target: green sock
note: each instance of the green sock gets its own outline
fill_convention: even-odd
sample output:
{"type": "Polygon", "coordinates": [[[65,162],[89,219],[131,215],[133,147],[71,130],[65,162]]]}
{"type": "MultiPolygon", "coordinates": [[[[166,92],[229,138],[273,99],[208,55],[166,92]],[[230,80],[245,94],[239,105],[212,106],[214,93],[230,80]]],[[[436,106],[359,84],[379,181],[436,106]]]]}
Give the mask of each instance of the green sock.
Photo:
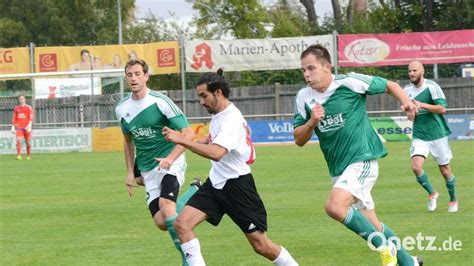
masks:
{"type": "Polygon", "coordinates": [[[405,250],[400,242],[397,242],[398,238],[396,239],[390,239],[390,238],[395,236],[395,235],[391,229],[386,225],[382,223],[383,233],[388,241],[389,238],[393,244],[397,247],[397,260],[399,265],[402,266],[412,266],[414,265],[414,261],[410,254],[405,250]]]}
{"type": "MultiPolygon", "coordinates": [[[[369,238],[370,234],[376,231],[376,229],[373,224],[370,223],[364,215],[363,215],[357,210],[351,207],[343,222],[346,227],[360,236],[366,240],[369,238]]],[[[372,237],[371,242],[376,248],[380,247],[383,243],[383,238],[375,236],[377,237],[372,237]]]]}
{"type": "Polygon", "coordinates": [[[170,234],[171,238],[173,241],[176,248],[180,253],[182,258],[183,264],[183,266],[187,266],[188,265],[185,258],[183,251],[182,251],[179,239],[173,225],[178,216],[177,212],[175,215],[171,216],[165,220],[165,225],[166,223],[168,233],[170,234]]]}
{"type": "Polygon", "coordinates": [[[428,179],[428,177],[425,173],[424,170],[421,175],[416,178],[418,183],[430,194],[431,194],[435,191],[428,179]]]}
{"type": "Polygon", "coordinates": [[[197,186],[193,185],[191,185],[186,192],[185,192],[179,197],[177,201],[176,210],[178,214],[181,213],[182,209],[183,209],[189,199],[196,193],[199,188],[197,186]]]}
{"type": "Polygon", "coordinates": [[[456,181],[455,176],[452,176],[450,179],[446,180],[446,186],[450,197],[450,201],[456,201],[456,181]]]}

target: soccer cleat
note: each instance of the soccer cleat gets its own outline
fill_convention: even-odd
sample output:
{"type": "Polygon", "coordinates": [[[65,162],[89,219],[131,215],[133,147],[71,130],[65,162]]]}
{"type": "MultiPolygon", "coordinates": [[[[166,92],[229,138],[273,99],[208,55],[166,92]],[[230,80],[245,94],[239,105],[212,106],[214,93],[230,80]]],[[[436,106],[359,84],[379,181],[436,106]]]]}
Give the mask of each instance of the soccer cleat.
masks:
{"type": "Polygon", "coordinates": [[[383,246],[379,247],[379,252],[382,264],[382,266],[395,266],[397,265],[397,261],[396,252],[397,250],[394,244],[390,242],[388,246],[383,246]]]}
{"type": "Polygon", "coordinates": [[[448,212],[457,212],[458,210],[458,202],[456,201],[451,201],[450,203],[449,201],[448,208],[448,212]]]}
{"type": "Polygon", "coordinates": [[[190,183],[190,186],[197,186],[195,187],[200,188],[202,185],[202,183],[199,177],[195,177],[190,183]]]}
{"type": "Polygon", "coordinates": [[[435,210],[437,206],[437,200],[439,196],[439,193],[437,192],[433,192],[433,193],[429,195],[428,210],[429,212],[435,211],[435,210]]]}
{"type": "Polygon", "coordinates": [[[22,160],[23,159],[21,155],[18,155],[16,158],[16,160],[22,160]]]}
{"type": "Polygon", "coordinates": [[[26,160],[31,160],[31,157],[29,156],[27,156],[26,160]]]}
{"type": "Polygon", "coordinates": [[[423,259],[419,257],[416,256],[412,256],[412,257],[414,261],[414,266],[422,266],[423,264],[423,259]]]}

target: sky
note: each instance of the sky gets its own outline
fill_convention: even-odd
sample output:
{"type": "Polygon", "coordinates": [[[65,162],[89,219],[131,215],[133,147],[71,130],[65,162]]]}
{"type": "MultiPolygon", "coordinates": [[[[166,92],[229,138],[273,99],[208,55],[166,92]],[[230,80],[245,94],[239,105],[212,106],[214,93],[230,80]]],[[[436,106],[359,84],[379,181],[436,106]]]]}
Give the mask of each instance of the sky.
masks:
{"type": "MultiPolygon", "coordinates": [[[[136,19],[144,18],[147,13],[151,12],[158,17],[165,19],[175,18],[178,19],[191,20],[192,16],[197,15],[197,11],[192,9],[192,4],[183,0],[136,0],[135,3],[137,9],[136,14],[136,19]]],[[[332,14],[331,0],[315,0],[315,5],[317,14],[320,19],[323,18],[325,13],[332,14]]],[[[277,1],[275,0],[260,0],[261,3],[267,4],[271,4],[277,1]]]]}

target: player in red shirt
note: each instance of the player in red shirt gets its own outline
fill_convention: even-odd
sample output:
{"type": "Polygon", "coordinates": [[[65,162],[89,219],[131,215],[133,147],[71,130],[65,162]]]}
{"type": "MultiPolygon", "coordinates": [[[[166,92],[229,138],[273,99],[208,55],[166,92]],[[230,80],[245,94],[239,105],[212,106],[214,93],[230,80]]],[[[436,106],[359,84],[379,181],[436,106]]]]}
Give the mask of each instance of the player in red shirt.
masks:
{"type": "Polygon", "coordinates": [[[17,160],[22,160],[21,151],[21,142],[24,138],[26,143],[27,156],[27,160],[31,159],[30,155],[31,153],[31,135],[33,116],[33,110],[31,106],[26,104],[25,96],[21,95],[18,98],[20,104],[16,106],[13,111],[12,125],[11,132],[16,134],[17,160]]]}

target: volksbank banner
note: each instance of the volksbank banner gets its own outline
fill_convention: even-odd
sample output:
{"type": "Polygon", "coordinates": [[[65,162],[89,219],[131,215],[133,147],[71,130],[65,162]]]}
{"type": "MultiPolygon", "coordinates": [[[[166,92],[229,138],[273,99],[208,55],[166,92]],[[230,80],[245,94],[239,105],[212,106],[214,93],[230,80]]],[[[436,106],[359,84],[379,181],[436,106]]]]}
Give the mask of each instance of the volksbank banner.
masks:
{"type": "Polygon", "coordinates": [[[186,72],[204,72],[215,71],[221,67],[226,71],[267,70],[296,69],[300,69],[300,54],[309,46],[313,44],[320,44],[327,47],[334,59],[335,48],[332,35],[321,35],[319,36],[298,37],[290,38],[256,39],[246,39],[226,41],[222,40],[194,41],[188,41],[185,43],[186,67],[186,72]]]}
{"type": "MultiPolygon", "coordinates": [[[[292,120],[263,120],[261,121],[250,121],[249,125],[251,129],[251,136],[254,143],[290,143],[294,142],[292,120]]],[[[370,118],[372,125],[382,141],[409,141],[412,137],[412,122],[403,117],[374,117],[370,118]]],[[[450,140],[461,140],[474,139],[474,114],[465,114],[463,115],[446,115],[445,118],[452,133],[449,137],[450,140]]],[[[317,136],[314,134],[310,141],[316,141],[318,140],[317,136]]]]}
{"type": "MultiPolygon", "coordinates": [[[[65,128],[63,129],[34,129],[32,133],[32,153],[39,152],[69,152],[73,151],[88,152],[92,151],[92,147],[91,128],[65,128]]],[[[16,153],[16,144],[15,135],[8,131],[0,131],[0,154],[12,154],[16,153]]],[[[22,148],[25,150],[25,146],[23,142],[22,148]]]]}

